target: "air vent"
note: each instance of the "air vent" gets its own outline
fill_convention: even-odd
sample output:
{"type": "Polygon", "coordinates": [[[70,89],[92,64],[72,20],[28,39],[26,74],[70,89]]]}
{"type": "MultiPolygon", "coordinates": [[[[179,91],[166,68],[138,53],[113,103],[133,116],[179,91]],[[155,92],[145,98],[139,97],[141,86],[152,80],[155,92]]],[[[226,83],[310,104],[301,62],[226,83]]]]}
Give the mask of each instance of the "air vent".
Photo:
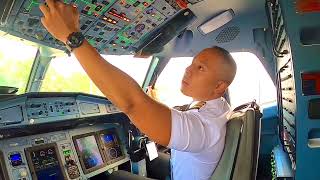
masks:
{"type": "Polygon", "coordinates": [[[240,32],[240,28],[236,26],[231,26],[233,27],[227,27],[222,30],[218,35],[215,40],[219,43],[226,43],[231,41],[235,39],[240,32]]]}

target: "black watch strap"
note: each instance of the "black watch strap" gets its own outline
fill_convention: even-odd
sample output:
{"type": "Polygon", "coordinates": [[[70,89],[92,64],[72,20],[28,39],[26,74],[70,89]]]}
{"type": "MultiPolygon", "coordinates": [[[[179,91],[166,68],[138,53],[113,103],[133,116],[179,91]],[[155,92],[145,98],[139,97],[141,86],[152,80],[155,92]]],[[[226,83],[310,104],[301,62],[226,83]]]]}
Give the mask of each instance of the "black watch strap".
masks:
{"type": "Polygon", "coordinates": [[[67,49],[71,52],[73,51],[73,49],[80,47],[83,43],[85,39],[84,35],[80,32],[74,32],[70,34],[67,39],[66,45],[67,49]]]}

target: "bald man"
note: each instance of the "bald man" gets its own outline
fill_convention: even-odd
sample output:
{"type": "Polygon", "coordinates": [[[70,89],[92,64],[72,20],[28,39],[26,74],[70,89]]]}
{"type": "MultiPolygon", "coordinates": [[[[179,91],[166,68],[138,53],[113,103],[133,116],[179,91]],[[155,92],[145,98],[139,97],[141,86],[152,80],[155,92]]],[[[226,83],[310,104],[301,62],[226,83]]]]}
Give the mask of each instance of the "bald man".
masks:
{"type": "Polygon", "coordinates": [[[194,101],[201,102],[201,106],[196,109],[192,108],[187,111],[180,111],[172,109],[150,98],[132,78],[117,68],[101,57],[99,53],[85,40],[82,41],[83,36],[81,35],[79,27],[79,13],[75,6],[67,5],[59,1],[53,0],[47,0],[47,5],[41,5],[40,8],[44,16],[41,20],[46,29],[57,39],[67,44],[91,79],[104,94],[109,99],[121,110],[125,113],[138,128],[156,142],[172,149],[172,154],[171,158],[173,179],[177,180],[200,179],[209,179],[215,168],[223,152],[227,119],[226,116],[230,109],[228,104],[222,97],[228,87],[234,78],[236,71],[236,66],[234,61],[227,51],[219,47],[209,48],[202,51],[195,57],[192,63],[186,70],[181,85],[181,89],[182,93],[193,98],[194,101]]]}

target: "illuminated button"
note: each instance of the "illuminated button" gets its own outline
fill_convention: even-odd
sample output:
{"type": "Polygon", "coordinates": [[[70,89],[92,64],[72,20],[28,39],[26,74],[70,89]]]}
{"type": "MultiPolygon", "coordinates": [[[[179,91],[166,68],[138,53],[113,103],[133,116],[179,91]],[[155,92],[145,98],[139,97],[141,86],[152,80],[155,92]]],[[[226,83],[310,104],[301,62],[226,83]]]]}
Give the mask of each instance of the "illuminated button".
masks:
{"type": "Polygon", "coordinates": [[[34,119],[30,119],[29,122],[30,124],[34,124],[35,120],[34,119]]]}
{"type": "Polygon", "coordinates": [[[96,11],[100,11],[102,8],[101,4],[100,6],[99,4],[95,9],[96,11]]]}
{"type": "Polygon", "coordinates": [[[135,7],[137,7],[140,3],[141,2],[137,1],[132,5],[135,7]]]}
{"type": "Polygon", "coordinates": [[[38,40],[43,40],[44,38],[43,34],[41,32],[37,32],[35,35],[38,40]]]}
{"type": "Polygon", "coordinates": [[[19,170],[20,177],[23,177],[21,178],[26,177],[28,176],[28,174],[25,168],[19,170]]]}

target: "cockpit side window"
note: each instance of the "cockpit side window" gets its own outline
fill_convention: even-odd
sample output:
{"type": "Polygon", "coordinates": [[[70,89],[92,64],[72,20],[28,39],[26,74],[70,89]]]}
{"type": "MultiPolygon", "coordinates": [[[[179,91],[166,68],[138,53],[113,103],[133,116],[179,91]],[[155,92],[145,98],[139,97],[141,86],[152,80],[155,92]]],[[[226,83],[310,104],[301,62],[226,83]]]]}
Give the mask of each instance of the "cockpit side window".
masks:
{"type": "Polygon", "coordinates": [[[264,105],[276,102],[276,88],[266,70],[258,58],[254,54],[247,52],[239,52],[235,53],[231,53],[235,60],[237,65],[237,72],[234,80],[229,87],[229,95],[232,108],[251,101],[255,99],[259,105],[264,105]]]}

